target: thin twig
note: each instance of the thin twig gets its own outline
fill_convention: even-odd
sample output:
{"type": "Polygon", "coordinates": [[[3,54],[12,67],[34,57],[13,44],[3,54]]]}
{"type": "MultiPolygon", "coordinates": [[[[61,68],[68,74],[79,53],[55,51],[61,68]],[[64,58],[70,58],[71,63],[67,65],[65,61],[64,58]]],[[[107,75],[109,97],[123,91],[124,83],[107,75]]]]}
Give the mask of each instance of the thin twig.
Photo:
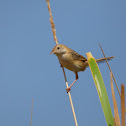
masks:
{"type": "Polygon", "coordinates": [[[105,59],[106,59],[106,62],[110,71],[112,74],[113,79],[116,85],[118,92],[120,96],[121,99],[121,93],[120,92],[117,84],[115,78],[109,65],[104,52],[101,45],[100,46],[100,42],[99,45],[101,49],[105,59]]]}
{"type": "MultiPolygon", "coordinates": [[[[56,35],[55,25],[53,19],[50,6],[49,0],[45,0],[47,1],[48,11],[49,9],[50,21],[52,30],[54,38],[56,45],[58,45],[58,41],[56,35]]],[[[78,126],[76,117],[73,105],[71,95],[69,91],[68,93],[69,97],[72,110],[75,122],[75,125],[78,126]]],[[[66,84],[67,89],[68,88],[68,84],[65,72],[64,67],[61,65],[63,72],[66,84]]]]}
{"type": "Polygon", "coordinates": [[[32,98],[32,104],[31,111],[31,115],[30,126],[31,126],[32,122],[32,118],[33,106],[33,96],[32,98]]]}

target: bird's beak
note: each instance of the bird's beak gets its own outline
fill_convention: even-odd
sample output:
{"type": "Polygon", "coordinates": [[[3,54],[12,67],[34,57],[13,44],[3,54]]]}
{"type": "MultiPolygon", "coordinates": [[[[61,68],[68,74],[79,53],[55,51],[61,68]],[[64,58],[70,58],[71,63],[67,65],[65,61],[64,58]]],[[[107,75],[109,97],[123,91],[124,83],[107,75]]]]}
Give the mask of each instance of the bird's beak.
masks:
{"type": "Polygon", "coordinates": [[[50,54],[50,55],[54,53],[54,52],[53,50],[50,54]]]}

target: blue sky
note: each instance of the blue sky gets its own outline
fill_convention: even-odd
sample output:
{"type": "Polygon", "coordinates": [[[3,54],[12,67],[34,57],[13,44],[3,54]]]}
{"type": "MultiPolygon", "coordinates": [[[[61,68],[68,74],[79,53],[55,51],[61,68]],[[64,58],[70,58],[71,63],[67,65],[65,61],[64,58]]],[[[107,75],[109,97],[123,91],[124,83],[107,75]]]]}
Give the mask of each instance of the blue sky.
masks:
{"type": "MultiPolygon", "coordinates": [[[[33,98],[33,115],[32,126],[37,126],[41,125],[48,126],[68,126],[66,125],[74,126],[74,121],[66,88],[62,70],[55,55],[49,55],[55,43],[53,37],[49,20],[49,15],[46,2],[45,0],[0,0],[0,60],[1,58],[0,67],[0,126],[26,126],[30,125],[31,110],[32,96],[33,98]]],[[[120,89],[121,83],[126,84],[125,76],[126,66],[125,68],[126,58],[126,0],[119,1],[99,0],[74,0],[65,1],[51,0],[51,7],[56,28],[58,42],[66,45],[82,55],[86,57],[86,53],[90,51],[95,58],[99,58],[103,57],[102,53],[98,44],[100,42],[105,52],[106,56],[116,56],[113,60],[109,62],[119,87],[120,89]]],[[[106,123],[98,95],[91,74],[89,67],[87,70],[79,73],[79,79],[72,88],[71,93],[79,126],[86,125],[90,126],[94,125],[101,126],[106,126],[106,123]]],[[[101,63],[99,67],[103,77],[110,101],[111,107],[113,107],[110,83],[110,74],[106,63],[101,63]]],[[[76,77],[73,72],[66,70],[67,79],[70,85],[76,77]]],[[[120,98],[115,87],[115,92],[118,104],[119,112],[120,114],[120,98]]]]}

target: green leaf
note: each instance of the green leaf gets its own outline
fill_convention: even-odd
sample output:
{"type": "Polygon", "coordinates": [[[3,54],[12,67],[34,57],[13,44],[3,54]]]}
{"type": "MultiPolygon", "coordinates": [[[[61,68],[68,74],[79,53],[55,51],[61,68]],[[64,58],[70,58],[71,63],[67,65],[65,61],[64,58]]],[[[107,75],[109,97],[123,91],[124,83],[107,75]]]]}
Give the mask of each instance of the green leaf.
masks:
{"type": "Polygon", "coordinates": [[[90,51],[88,54],[87,52],[88,63],[93,77],[95,84],[99,97],[102,107],[105,117],[106,121],[108,126],[115,126],[113,117],[109,101],[105,86],[103,80],[102,76],[99,69],[95,59],[91,54],[90,51]]]}

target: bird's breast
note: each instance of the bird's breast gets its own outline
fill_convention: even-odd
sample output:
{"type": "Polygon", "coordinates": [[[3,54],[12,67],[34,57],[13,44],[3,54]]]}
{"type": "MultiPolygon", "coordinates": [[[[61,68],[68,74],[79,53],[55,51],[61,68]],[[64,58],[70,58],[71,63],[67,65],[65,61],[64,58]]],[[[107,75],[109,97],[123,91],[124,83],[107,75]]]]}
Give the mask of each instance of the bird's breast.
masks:
{"type": "Polygon", "coordinates": [[[83,61],[76,60],[72,60],[74,59],[70,56],[71,55],[65,54],[61,56],[58,56],[58,58],[63,67],[64,67],[70,70],[75,72],[84,71],[86,67],[87,67],[83,61]]]}
{"type": "Polygon", "coordinates": [[[73,61],[68,57],[70,56],[64,55],[57,58],[59,59],[59,60],[63,67],[64,67],[72,71],[75,71],[75,69],[73,65],[73,61]]]}

